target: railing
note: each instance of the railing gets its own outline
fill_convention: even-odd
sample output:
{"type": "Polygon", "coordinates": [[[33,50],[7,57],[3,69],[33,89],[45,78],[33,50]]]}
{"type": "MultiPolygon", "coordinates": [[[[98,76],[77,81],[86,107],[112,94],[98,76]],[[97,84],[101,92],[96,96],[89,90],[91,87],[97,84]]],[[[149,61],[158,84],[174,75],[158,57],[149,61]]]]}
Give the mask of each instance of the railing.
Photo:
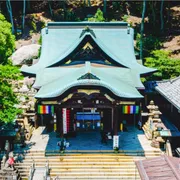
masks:
{"type": "Polygon", "coordinates": [[[172,151],[171,145],[168,139],[165,145],[166,154],[169,156],[173,156],[172,151]]]}
{"type": "Polygon", "coordinates": [[[35,169],[35,165],[34,160],[31,166],[28,178],[28,180],[32,180],[35,169]]]}
{"type": "Polygon", "coordinates": [[[44,171],[43,175],[44,173],[43,178],[44,180],[48,180],[49,178],[48,174],[49,176],[49,163],[47,160],[46,163],[45,167],[41,167],[35,168],[35,166],[34,159],[30,169],[29,173],[28,180],[32,180],[35,172],[35,170],[44,169],[45,173],[44,171]]]}
{"type": "Polygon", "coordinates": [[[47,180],[48,179],[49,171],[49,163],[50,162],[46,161],[45,170],[44,180],[47,180]]]}

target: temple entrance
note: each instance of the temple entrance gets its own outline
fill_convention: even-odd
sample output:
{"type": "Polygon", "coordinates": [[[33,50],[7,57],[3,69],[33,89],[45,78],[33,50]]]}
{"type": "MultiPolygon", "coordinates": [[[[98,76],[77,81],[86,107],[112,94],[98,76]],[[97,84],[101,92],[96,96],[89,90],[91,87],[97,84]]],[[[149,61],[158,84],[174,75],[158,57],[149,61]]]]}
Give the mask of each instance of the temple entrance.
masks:
{"type": "Polygon", "coordinates": [[[76,108],[72,107],[74,108],[65,108],[59,109],[57,113],[58,115],[58,119],[57,123],[62,123],[62,125],[58,124],[57,131],[62,132],[63,136],[70,145],[67,149],[68,150],[89,150],[108,150],[112,149],[113,143],[113,129],[112,112],[112,108],[84,107],[80,108],[76,108]],[[103,133],[107,135],[107,139],[103,142],[103,133]]]}
{"type": "Polygon", "coordinates": [[[77,133],[82,132],[98,132],[102,131],[111,133],[113,128],[112,113],[112,109],[110,108],[93,108],[88,107],[84,108],[63,108],[59,111],[58,112],[58,118],[62,120],[62,128],[59,127],[58,130],[63,131],[63,135],[64,135],[67,137],[75,136],[77,133]]]}
{"type": "MultiPolygon", "coordinates": [[[[78,148],[77,143],[82,150],[86,145],[86,149],[93,147],[93,149],[111,149],[119,147],[119,133],[126,131],[130,132],[132,128],[129,130],[128,125],[132,127],[136,127],[139,114],[139,105],[134,102],[131,102],[119,100],[114,101],[108,94],[102,93],[98,90],[81,90],[77,89],[67,93],[66,97],[61,97],[59,101],[42,101],[38,108],[41,109],[51,109],[50,113],[53,119],[49,118],[49,123],[45,125],[51,128],[57,133],[57,137],[61,139],[65,138],[71,144],[71,148],[78,148]],[[54,105],[43,105],[41,104],[54,103],[54,105]],[[132,103],[132,105],[128,105],[128,103],[132,103]],[[52,109],[54,106],[54,112],[52,109]],[[92,145],[88,147],[91,143],[92,145]]],[[[47,115],[42,115],[41,116],[45,118],[47,115]]],[[[135,128],[132,129],[135,131],[135,128]]]]}
{"type": "Polygon", "coordinates": [[[100,120],[102,119],[101,114],[103,113],[99,112],[98,112],[97,108],[83,108],[82,111],[78,112],[76,112],[75,117],[75,129],[77,132],[86,131],[98,131],[100,130],[102,121],[100,120]]]}

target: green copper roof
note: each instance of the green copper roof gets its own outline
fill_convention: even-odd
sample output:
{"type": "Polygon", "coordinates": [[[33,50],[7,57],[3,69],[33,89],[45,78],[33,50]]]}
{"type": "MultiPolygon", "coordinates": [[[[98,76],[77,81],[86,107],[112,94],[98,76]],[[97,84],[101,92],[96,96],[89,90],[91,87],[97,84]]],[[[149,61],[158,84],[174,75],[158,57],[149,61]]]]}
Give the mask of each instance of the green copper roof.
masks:
{"type": "Polygon", "coordinates": [[[144,88],[137,73],[130,70],[131,69],[105,66],[101,67],[97,67],[93,65],[92,66],[90,62],[86,62],[86,64],[80,67],[78,66],[71,67],[67,67],[47,68],[37,74],[36,81],[34,85],[35,88],[41,87],[35,97],[40,98],[49,98],[56,97],[63,94],[67,89],[77,86],[99,86],[104,87],[110,90],[111,92],[120,97],[131,98],[142,98],[142,96],[135,87],[140,88],[144,88]],[[85,77],[88,73],[93,75],[95,78],[89,79],[89,76],[85,77]],[[83,77],[84,75],[84,78],[80,78],[83,77]]]}
{"type": "Polygon", "coordinates": [[[50,26],[47,30],[45,27],[42,31],[42,51],[40,59],[38,63],[29,67],[22,67],[21,71],[27,73],[36,74],[40,70],[47,67],[51,66],[64,59],[68,55],[73,52],[78,45],[83,41],[86,35],[89,35],[100,48],[110,57],[119,64],[120,64],[126,67],[135,69],[141,74],[147,73],[155,71],[154,69],[147,68],[137,63],[134,52],[134,47],[133,36],[134,36],[132,27],[129,30],[129,35],[127,27],[126,28],[127,23],[99,23],[95,26],[96,23],[90,23],[86,22],[84,23],[56,23],[55,22],[56,26],[50,26]],[[81,37],[81,35],[88,24],[92,32],[85,31],[81,37]]]}
{"type": "Polygon", "coordinates": [[[137,63],[134,52],[133,29],[128,27],[127,23],[120,22],[110,23],[80,22],[74,23],[70,22],[66,23],[56,23],[48,23],[48,26],[42,30],[42,50],[40,59],[38,63],[29,67],[22,67],[21,71],[24,72],[36,75],[36,80],[34,87],[40,89],[36,95],[37,98],[53,98],[61,95],[71,87],[82,86],[97,86],[104,87],[108,89],[117,96],[127,98],[142,98],[143,96],[138,92],[137,88],[140,89],[144,88],[140,80],[140,75],[143,74],[155,71],[155,69],[145,67],[137,63]],[[118,67],[93,64],[86,61],[84,65],[79,65],[63,66],[64,60],[70,60],[72,54],[81,47],[81,48],[90,41],[94,44],[99,47],[100,51],[102,51],[108,61],[113,61],[118,67]],[[58,66],[57,64],[63,64],[58,66]]]}

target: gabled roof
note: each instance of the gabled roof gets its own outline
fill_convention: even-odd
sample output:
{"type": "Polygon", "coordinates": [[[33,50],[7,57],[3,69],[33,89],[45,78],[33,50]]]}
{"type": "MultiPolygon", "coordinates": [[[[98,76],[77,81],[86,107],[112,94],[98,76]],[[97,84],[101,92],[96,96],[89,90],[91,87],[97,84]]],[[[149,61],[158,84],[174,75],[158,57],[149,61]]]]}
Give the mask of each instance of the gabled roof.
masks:
{"type": "Polygon", "coordinates": [[[155,86],[155,90],[156,90],[163,96],[179,110],[180,110],[180,76],[176,78],[171,80],[156,81],[155,86]]]}
{"type": "Polygon", "coordinates": [[[38,92],[35,97],[38,98],[51,98],[59,96],[63,94],[67,90],[73,87],[80,86],[97,86],[104,87],[108,89],[117,96],[127,98],[142,98],[143,96],[138,92],[136,88],[144,88],[140,80],[140,75],[135,71],[125,68],[120,67],[102,66],[98,67],[88,62],[84,65],[77,65],[77,66],[46,68],[38,73],[37,74],[36,81],[34,85],[35,88],[41,88],[38,92]],[[93,78],[89,78],[86,74],[91,74],[93,78]]]}
{"type": "Polygon", "coordinates": [[[40,59],[38,63],[29,67],[22,67],[21,71],[26,73],[35,74],[40,70],[44,68],[49,67],[61,61],[74,51],[87,35],[91,37],[92,39],[98,46],[102,51],[119,64],[124,66],[135,70],[141,74],[143,74],[155,71],[155,69],[145,67],[137,63],[134,52],[134,47],[133,38],[134,34],[133,29],[128,27],[128,24],[123,22],[100,23],[84,22],[78,23],[74,23],[68,22],[70,23],[48,23],[47,28],[42,29],[42,48],[41,55],[40,59]],[[90,29],[89,31],[85,31],[87,25],[90,29]]]}

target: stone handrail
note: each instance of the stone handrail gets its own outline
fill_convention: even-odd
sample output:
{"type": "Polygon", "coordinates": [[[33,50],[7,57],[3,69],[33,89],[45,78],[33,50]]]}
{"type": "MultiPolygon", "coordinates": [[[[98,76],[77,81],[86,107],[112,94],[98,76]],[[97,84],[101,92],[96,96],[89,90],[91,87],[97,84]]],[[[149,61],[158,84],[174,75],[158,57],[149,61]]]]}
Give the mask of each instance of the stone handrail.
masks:
{"type": "Polygon", "coordinates": [[[168,139],[165,145],[166,154],[169,156],[173,156],[172,151],[171,145],[168,139]]]}
{"type": "Polygon", "coordinates": [[[31,166],[28,178],[28,180],[32,180],[34,171],[35,171],[35,167],[34,160],[31,166]]]}

